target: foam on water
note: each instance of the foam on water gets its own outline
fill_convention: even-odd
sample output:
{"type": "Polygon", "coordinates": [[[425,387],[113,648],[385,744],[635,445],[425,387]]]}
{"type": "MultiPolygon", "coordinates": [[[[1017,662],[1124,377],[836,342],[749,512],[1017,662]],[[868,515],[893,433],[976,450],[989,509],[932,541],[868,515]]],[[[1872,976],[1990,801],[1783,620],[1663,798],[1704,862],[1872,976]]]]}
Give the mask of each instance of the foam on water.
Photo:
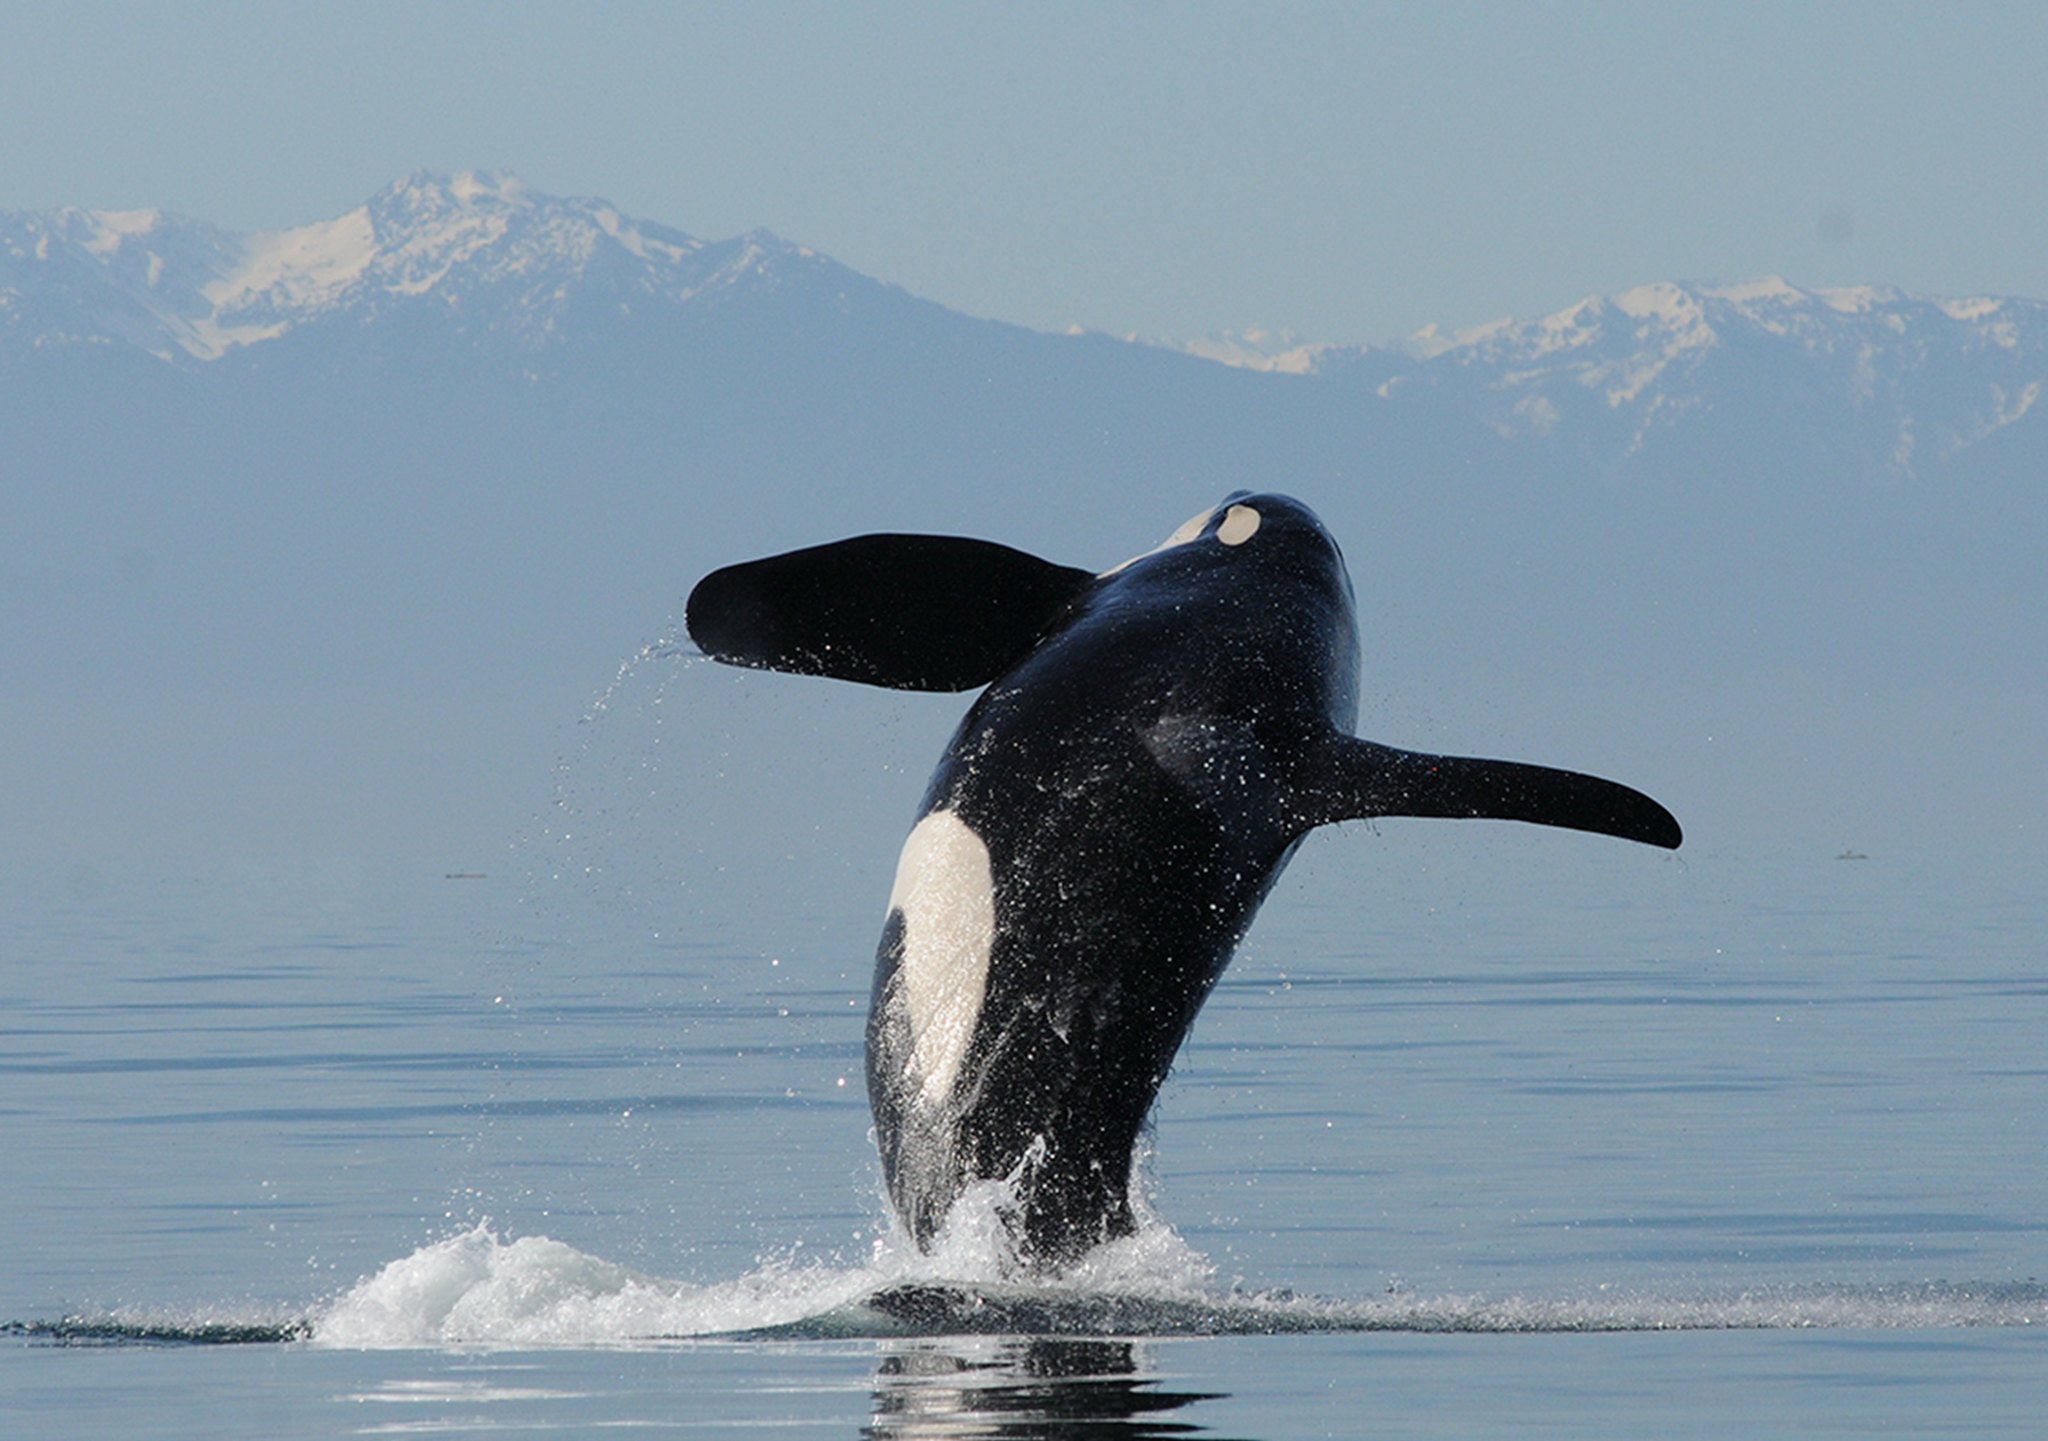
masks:
{"type": "Polygon", "coordinates": [[[545,1237],[501,1238],[486,1224],[427,1246],[367,1277],[312,1319],[312,1335],[321,1343],[351,1346],[401,1346],[454,1343],[598,1345],[650,1339],[781,1331],[792,1334],[901,1334],[906,1326],[863,1305],[872,1297],[907,1288],[942,1288],[950,1294],[990,1291],[1074,1308],[1105,1295],[1166,1306],[1213,1304],[1210,1264],[1149,1213],[1135,1235],[1104,1245],[1058,1277],[1017,1285],[1018,1264],[1001,1213],[1010,1197],[1002,1183],[980,1183],[963,1195],[929,1253],[920,1252],[901,1231],[893,1228],[876,1240],[866,1264],[772,1261],[732,1281],[698,1286],[635,1272],[545,1237]]]}
{"type": "Polygon", "coordinates": [[[1381,1331],[1444,1333],[1574,1333],[1757,1329],[1916,1329],[2048,1326],[2048,1287],[2036,1282],[1767,1286],[1720,1294],[1660,1295],[1603,1287],[1576,1296],[1425,1296],[1396,1289],[1364,1301],[1220,1287],[1211,1263],[1147,1208],[1137,1234],[1102,1246],[1061,1275],[1022,1277],[999,1216],[1008,1196],[988,1182],[965,1195],[930,1253],[922,1253],[898,1230],[879,1236],[864,1263],[774,1260],[732,1280],[698,1285],[637,1272],[544,1236],[502,1237],[485,1222],[394,1260],[309,1316],[270,1316],[212,1311],[178,1315],[131,1310],[0,1325],[0,1334],[66,1344],[221,1344],[307,1340],[334,1347],[547,1346],[615,1348],[700,1338],[833,1339],[979,1335],[1142,1337],[1381,1331]]]}
{"type": "Polygon", "coordinates": [[[1659,1296],[1602,1289],[1577,1297],[1422,1296],[1400,1292],[1364,1301],[1218,1288],[1209,1262],[1154,1216],[1135,1235],[1100,1248],[1063,1275],[1019,1280],[996,1214],[1000,1196],[968,1196],[931,1254],[920,1253],[898,1232],[878,1238],[866,1264],[770,1262],[731,1281],[699,1286],[635,1272],[545,1237],[502,1238],[484,1225],[421,1248],[360,1282],[310,1320],[310,1336],[319,1344],[361,1347],[439,1346],[448,1344],[614,1346],[698,1337],[854,1338],[922,1334],[1213,1335],[1345,1331],[1513,1333],[1812,1328],[1901,1329],[2048,1325],[2048,1287],[2033,1283],[1760,1288],[1724,1295],[1659,1296]]]}
{"type": "Polygon", "coordinates": [[[864,1282],[858,1271],[773,1263],[731,1282],[699,1287],[640,1274],[541,1236],[505,1240],[481,1226],[398,1259],[364,1280],[313,1319],[313,1337],[321,1343],[349,1346],[405,1346],[459,1343],[599,1345],[660,1337],[703,1335],[785,1324],[860,1295],[864,1282]]]}

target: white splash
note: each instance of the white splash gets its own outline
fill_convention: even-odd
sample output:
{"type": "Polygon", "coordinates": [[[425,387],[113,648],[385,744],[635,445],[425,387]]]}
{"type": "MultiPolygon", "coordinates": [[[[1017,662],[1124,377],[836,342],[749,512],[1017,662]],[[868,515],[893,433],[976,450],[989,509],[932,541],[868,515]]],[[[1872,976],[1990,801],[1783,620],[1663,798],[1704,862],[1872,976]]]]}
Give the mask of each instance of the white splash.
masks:
{"type": "MultiPolygon", "coordinates": [[[[923,1284],[1018,1289],[1014,1240],[1001,1217],[1017,1200],[1009,1183],[989,1181],[972,1185],[955,1206],[929,1252],[921,1252],[898,1226],[877,1236],[867,1262],[770,1260],[732,1281],[698,1285],[639,1273],[545,1237],[503,1238],[486,1223],[419,1249],[364,1278],[311,1319],[315,1344],[370,1348],[465,1344],[609,1346],[760,1331],[829,1317],[892,1287],[923,1284]]],[[[1105,1294],[1208,1314],[1220,1297],[1212,1289],[1214,1268],[1134,1193],[1138,1232],[1098,1248],[1058,1276],[1033,1280],[1025,1290],[1042,1301],[1080,1305],[1105,1294]]]]}
{"type": "Polygon", "coordinates": [[[731,1282],[700,1287],[646,1276],[542,1236],[503,1240],[486,1225],[422,1248],[364,1279],[314,1319],[313,1339],[320,1344],[356,1347],[393,1347],[471,1343],[535,1345],[601,1345],[747,1330],[788,1323],[855,1299],[871,1284],[861,1272],[773,1263],[731,1282]]]}
{"type": "Polygon", "coordinates": [[[862,1317],[861,1302],[898,1286],[937,1285],[988,1298],[968,1328],[991,1335],[1026,1328],[1101,1335],[1199,1335],[1377,1331],[1502,1334],[1774,1329],[1918,1330],[2048,1325],[2048,1288],[2032,1283],[1767,1286],[1720,1294],[1672,1295],[1603,1286],[1569,1297],[1419,1295],[1399,1289],[1364,1301],[1218,1289],[1211,1264],[1154,1216],[1143,1216],[1137,1234],[1097,1249],[1064,1274],[1024,1284],[1005,1276],[1009,1245],[997,1212],[1007,1202],[996,1182],[969,1191],[928,1255],[897,1232],[876,1241],[868,1265],[772,1261],[732,1281],[698,1286],[644,1275],[543,1237],[505,1240],[483,1226],[422,1248],[364,1279],[310,1321],[314,1345],[371,1348],[467,1345],[616,1347],[781,1329],[784,1334],[840,1337],[902,1334],[902,1323],[880,1313],[862,1317]]]}

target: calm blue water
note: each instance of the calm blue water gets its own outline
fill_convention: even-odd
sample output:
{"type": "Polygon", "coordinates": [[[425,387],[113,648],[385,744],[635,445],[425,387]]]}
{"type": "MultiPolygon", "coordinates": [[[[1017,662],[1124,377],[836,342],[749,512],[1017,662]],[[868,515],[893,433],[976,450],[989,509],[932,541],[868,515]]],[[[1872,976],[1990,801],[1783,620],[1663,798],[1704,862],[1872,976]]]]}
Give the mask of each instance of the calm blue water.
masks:
{"type": "Polygon", "coordinates": [[[900,836],[957,704],[838,691],[829,734],[793,682],[652,661],[630,671],[533,784],[535,824],[431,870],[204,861],[181,873],[72,863],[0,882],[0,1215],[0,1408],[9,1435],[238,1437],[571,1432],[623,1425],[844,1436],[1523,1434],[1585,1436],[2037,1435],[2048,1408],[2048,1049],[2048,870],[2035,855],[1785,853],[1761,839],[1694,834],[1678,858],[1596,839],[1497,826],[1354,825],[1308,845],[1197,1027],[1152,1136],[1152,1225],[1066,1283],[1024,1295],[988,1288],[979,1311],[909,1328],[861,1305],[881,1285],[987,1277],[988,1246],[968,1230],[936,1261],[909,1256],[884,1225],[859,1067],[869,959],[900,836]],[[226,1346],[242,1327],[302,1339],[226,1346]]]}

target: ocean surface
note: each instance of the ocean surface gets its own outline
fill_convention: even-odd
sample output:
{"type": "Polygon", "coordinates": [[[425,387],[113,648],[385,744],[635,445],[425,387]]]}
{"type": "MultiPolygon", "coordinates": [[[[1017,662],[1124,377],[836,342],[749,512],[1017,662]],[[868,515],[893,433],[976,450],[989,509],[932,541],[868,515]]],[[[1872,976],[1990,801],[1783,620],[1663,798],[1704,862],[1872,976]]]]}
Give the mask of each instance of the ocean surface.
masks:
{"type": "Polygon", "coordinates": [[[806,1436],[2030,1436],[2048,1415],[2048,868],[2041,853],[1806,849],[1696,830],[1678,855],[1528,827],[1392,821],[1319,833],[1283,881],[1184,1050],[1147,1142],[1145,1228],[1054,1283],[1003,1282],[983,1205],[921,1257],[886,1222],[860,1070],[871,958],[899,842],[959,701],[835,690],[828,725],[807,682],[733,673],[650,652],[566,731],[554,774],[507,779],[533,791],[533,825],[427,867],[385,856],[195,858],[189,867],[64,859],[0,879],[0,1411],[7,1436],[305,1437],[656,1432],[806,1436]]]}

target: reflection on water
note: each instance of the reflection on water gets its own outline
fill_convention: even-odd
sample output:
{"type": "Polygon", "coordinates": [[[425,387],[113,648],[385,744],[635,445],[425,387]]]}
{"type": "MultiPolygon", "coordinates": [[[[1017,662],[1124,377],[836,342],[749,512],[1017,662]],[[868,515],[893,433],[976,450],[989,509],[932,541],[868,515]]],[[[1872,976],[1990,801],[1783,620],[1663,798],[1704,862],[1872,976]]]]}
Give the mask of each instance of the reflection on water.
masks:
{"type": "Polygon", "coordinates": [[[937,1438],[1144,1438],[1188,1435],[1205,1428],[1171,1415],[1196,1402],[1223,1399],[1223,1393],[1168,1390],[1142,1348],[1125,1341],[1039,1338],[906,1344],[886,1355],[875,1376],[873,1419],[863,1434],[877,1438],[933,1441],[937,1438]]]}

